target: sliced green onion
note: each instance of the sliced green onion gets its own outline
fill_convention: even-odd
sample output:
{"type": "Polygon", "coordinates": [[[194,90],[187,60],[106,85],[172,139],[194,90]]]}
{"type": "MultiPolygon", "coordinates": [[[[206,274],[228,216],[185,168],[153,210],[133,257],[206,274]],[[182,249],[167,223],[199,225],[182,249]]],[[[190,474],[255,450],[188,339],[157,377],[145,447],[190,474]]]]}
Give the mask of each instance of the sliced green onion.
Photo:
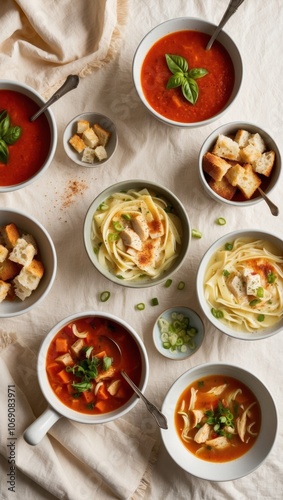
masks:
{"type": "Polygon", "coordinates": [[[172,279],[167,279],[165,283],[165,287],[167,288],[171,286],[172,282],[172,279]]]}
{"type": "Polygon", "coordinates": [[[270,284],[274,283],[276,279],[276,275],[271,271],[270,271],[267,276],[267,280],[269,284],[270,282],[270,284]]]}
{"type": "Polygon", "coordinates": [[[253,300],[249,302],[249,305],[252,307],[256,306],[257,304],[261,302],[260,299],[253,299],[253,300]]]}
{"type": "Polygon", "coordinates": [[[263,322],[265,318],[265,315],[263,314],[259,314],[261,315],[258,315],[257,319],[259,322],[263,322]]]}
{"type": "Polygon", "coordinates": [[[159,303],[158,298],[153,298],[151,301],[151,305],[154,306],[159,305],[159,303]]]}
{"type": "Polygon", "coordinates": [[[225,246],[225,250],[231,251],[233,248],[233,244],[231,243],[226,243],[225,246]]]}
{"type": "Polygon", "coordinates": [[[223,311],[215,309],[216,308],[212,308],[211,311],[212,314],[215,318],[220,319],[224,317],[224,315],[223,311]]]}
{"type": "Polygon", "coordinates": [[[124,229],[123,225],[118,221],[112,221],[114,229],[119,232],[123,231],[124,229]]]}
{"type": "Polygon", "coordinates": [[[257,290],[257,294],[256,292],[257,297],[262,298],[264,297],[264,291],[263,287],[258,287],[257,290]]]}
{"type": "Polygon", "coordinates": [[[196,229],[192,229],[192,233],[191,233],[193,238],[198,238],[198,239],[202,238],[202,232],[196,229]]]}
{"type": "Polygon", "coordinates": [[[226,223],[226,219],[222,217],[218,217],[216,221],[218,225],[225,225],[226,223]]]}
{"type": "Polygon", "coordinates": [[[229,271],[225,269],[224,271],[223,269],[223,276],[227,277],[231,274],[230,273],[229,271]]]}
{"type": "Polygon", "coordinates": [[[99,205],[98,210],[102,210],[104,211],[108,210],[109,206],[104,202],[103,202],[99,205]]]}
{"type": "Polygon", "coordinates": [[[136,309],[139,310],[144,310],[145,308],[145,304],[143,303],[139,303],[136,305],[136,309]]]}
{"type": "Polygon", "coordinates": [[[185,283],[182,281],[180,281],[177,286],[178,291],[179,290],[183,290],[185,287],[185,283]]]}
{"type": "Polygon", "coordinates": [[[158,321],[158,325],[160,332],[160,336],[163,348],[171,350],[169,352],[185,352],[190,349],[190,350],[194,350],[196,347],[195,337],[199,331],[195,327],[190,325],[190,318],[186,316],[175,311],[173,311],[170,316],[170,319],[168,320],[161,316],[159,317],[158,321]]]}
{"type": "Polygon", "coordinates": [[[119,238],[119,233],[109,233],[108,238],[109,242],[113,242],[118,240],[119,238]]]}
{"type": "Polygon", "coordinates": [[[101,302],[106,302],[110,297],[110,293],[109,291],[105,291],[100,294],[100,298],[101,302]]]}
{"type": "Polygon", "coordinates": [[[131,220],[131,215],[126,213],[122,214],[122,216],[124,219],[128,221],[131,220]]]}

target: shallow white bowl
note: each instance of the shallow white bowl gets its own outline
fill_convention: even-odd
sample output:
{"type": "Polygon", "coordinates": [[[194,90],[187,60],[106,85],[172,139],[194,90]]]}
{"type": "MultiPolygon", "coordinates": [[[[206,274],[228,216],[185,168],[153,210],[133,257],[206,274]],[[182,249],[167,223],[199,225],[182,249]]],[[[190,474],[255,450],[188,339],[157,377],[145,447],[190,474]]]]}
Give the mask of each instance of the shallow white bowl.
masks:
{"type": "Polygon", "coordinates": [[[162,312],[157,319],[154,325],[153,330],[153,339],[155,346],[159,353],[168,358],[174,360],[181,360],[186,359],[193,355],[200,347],[202,343],[204,336],[204,326],[203,322],[198,314],[193,310],[185,306],[177,306],[168,309],[162,312]],[[175,312],[181,314],[190,319],[190,323],[189,327],[193,327],[197,329],[197,334],[192,338],[195,343],[195,347],[192,349],[188,348],[186,352],[181,352],[178,348],[174,351],[164,348],[161,338],[161,333],[160,328],[158,322],[161,317],[170,322],[171,324],[172,320],[171,315],[175,312]]]}
{"type": "Polygon", "coordinates": [[[279,333],[283,327],[283,318],[269,328],[265,328],[259,331],[249,332],[238,331],[229,327],[213,316],[211,312],[211,308],[204,295],[204,278],[209,262],[216,251],[226,243],[234,241],[237,237],[245,237],[268,240],[278,248],[281,249],[281,254],[283,254],[283,241],[278,237],[270,233],[258,230],[242,229],[227,234],[215,241],[208,249],[202,258],[197,273],[197,278],[196,283],[198,300],[203,312],[206,317],[215,328],[228,335],[237,339],[248,340],[256,340],[265,339],[279,333]]]}
{"type": "Polygon", "coordinates": [[[217,39],[225,48],[229,54],[234,65],[235,75],[234,87],[231,95],[225,107],[220,112],[209,119],[193,123],[183,123],[168,119],[154,110],[148,102],[144,95],[141,83],[141,69],[146,55],[150,49],[158,40],[171,33],[186,30],[193,30],[212,35],[217,26],[201,19],[189,17],[181,17],[168,20],[154,27],[141,41],[136,50],[133,61],[132,70],[133,79],[136,90],[140,99],[143,104],[152,115],[164,124],[171,126],[187,128],[194,128],[207,125],[223,116],[235,100],[240,90],[243,76],[243,69],[242,58],[236,45],[232,39],[222,30],[218,35],[217,39]]]}
{"type": "Polygon", "coordinates": [[[65,129],[63,136],[63,144],[65,151],[67,155],[72,161],[81,166],[89,168],[98,167],[106,164],[111,158],[115,152],[117,147],[118,141],[118,137],[116,128],[114,124],[111,119],[106,116],[102,114],[91,112],[87,112],[78,115],[69,122],[65,129]],[[110,132],[111,132],[111,136],[107,145],[106,144],[106,149],[108,157],[104,160],[98,160],[93,163],[81,162],[81,155],[73,148],[69,142],[70,138],[75,134],[77,129],[76,126],[78,120],[88,120],[91,126],[97,122],[101,127],[110,132]]]}
{"type": "MultiPolygon", "coordinates": [[[[54,116],[52,111],[49,107],[45,112],[46,117],[49,125],[50,131],[50,145],[48,154],[44,163],[38,170],[35,175],[25,181],[20,183],[7,186],[0,186],[0,192],[11,192],[28,186],[36,180],[38,180],[49,167],[53,159],[56,150],[57,144],[57,127],[54,116]]],[[[25,84],[9,80],[0,80],[0,90],[9,90],[13,91],[18,92],[27,96],[36,103],[38,107],[42,107],[45,103],[45,102],[38,92],[31,87],[25,84]]]]}
{"type": "Polygon", "coordinates": [[[0,303],[0,317],[5,318],[11,317],[23,314],[29,311],[45,299],[51,288],[55,279],[57,268],[57,257],[55,248],[52,240],[47,230],[43,227],[41,223],[31,216],[19,210],[0,208],[0,227],[10,223],[15,223],[20,230],[27,234],[31,234],[34,238],[37,244],[40,258],[44,266],[44,274],[36,290],[33,291],[31,295],[24,300],[16,299],[12,301],[5,300],[0,303]]]}
{"type": "Polygon", "coordinates": [[[273,399],[267,387],[253,374],[238,366],[231,365],[217,362],[218,363],[209,363],[196,366],[183,373],[173,384],[169,390],[164,400],[161,410],[167,418],[168,424],[168,430],[161,430],[161,436],[164,444],[171,458],[183,469],[187,472],[199,478],[211,481],[231,481],[240,478],[249,474],[255,470],[262,464],[269,454],[274,444],[277,434],[278,420],[276,407],[273,399]],[[198,458],[185,447],[177,433],[174,420],[174,414],[177,402],[182,393],[190,384],[199,379],[214,374],[226,375],[237,379],[245,384],[253,393],[259,402],[261,409],[261,427],[260,432],[254,445],[246,454],[239,458],[228,462],[220,463],[212,463],[198,458]]]}
{"type": "Polygon", "coordinates": [[[214,191],[210,187],[205,176],[202,165],[203,157],[208,151],[212,151],[214,145],[217,139],[220,134],[234,136],[239,129],[244,129],[251,133],[259,133],[263,139],[267,147],[267,150],[273,150],[275,153],[275,163],[271,174],[268,180],[268,184],[265,191],[268,195],[279,185],[278,183],[282,169],[282,163],[280,151],[276,143],[269,133],[259,126],[253,123],[236,121],[228,123],[219,127],[210,134],[204,142],[200,150],[198,160],[200,181],[206,193],[217,202],[224,203],[231,206],[245,207],[250,206],[262,201],[262,197],[259,195],[249,200],[239,201],[228,200],[220,196],[214,191]]]}
{"type": "Polygon", "coordinates": [[[185,209],[180,201],[169,189],[149,181],[135,179],[120,182],[107,188],[99,195],[95,199],[90,206],[87,212],[84,223],[84,243],[86,251],[94,267],[105,277],[114,283],[122,286],[134,288],[141,288],[153,286],[165,281],[167,279],[181,267],[186,257],[190,245],[191,235],[190,223],[185,209]],[[137,281],[128,281],[120,279],[103,267],[100,264],[94,251],[91,239],[91,232],[93,216],[100,204],[108,198],[112,193],[128,191],[133,188],[140,190],[146,188],[150,191],[166,199],[174,208],[181,221],[183,230],[182,247],[178,258],[176,258],[171,267],[160,276],[154,279],[145,279],[137,281]]]}

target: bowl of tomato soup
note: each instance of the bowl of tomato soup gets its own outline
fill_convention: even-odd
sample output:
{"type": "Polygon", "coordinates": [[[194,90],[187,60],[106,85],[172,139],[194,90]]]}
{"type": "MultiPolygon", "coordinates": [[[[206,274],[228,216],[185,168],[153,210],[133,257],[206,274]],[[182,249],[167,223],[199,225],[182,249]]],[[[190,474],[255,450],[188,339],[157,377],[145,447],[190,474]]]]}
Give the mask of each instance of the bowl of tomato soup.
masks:
{"type": "Polygon", "coordinates": [[[45,102],[38,92],[32,88],[22,83],[15,82],[8,80],[0,80],[0,192],[10,192],[27,186],[40,177],[48,168],[54,156],[57,143],[57,128],[53,113],[49,108],[38,118],[31,123],[30,117],[34,115],[45,102]]]}
{"type": "Polygon", "coordinates": [[[235,100],[241,87],[243,72],[242,58],[235,43],[225,32],[221,32],[210,50],[206,50],[206,46],[216,26],[201,19],[184,17],[168,20],[152,29],[141,41],[134,55],[132,71],[135,87],[142,102],[151,114],[165,124],[173,126],[191,128],[206,125],[221,117],[235,100]]]}
{"type": "Polygon", "coordinates": [[[258,468],[264,461],[272,449],[277,435],[278,419],[276,407],[272,396],[268,389],[257,376],[243,368],[238,366],[218,362],[204,364],[193,367],[181,375],[172,385],[165,398],[162,409],[168,420],[168,432],[160,431],[165,446],[172,459],[184,470],[197,477],[211,481],[230,481],[246,476],[258,468]]]}
{"type": "Polygon", "coordinates": [[[96,424],[102,424],[124,416],[128,412],[136,405],[139,400],[120,372],[124,370],[138,387],[142,391],[146,388],[149,369],[147,352],[141,339],[132,327],[123,320],[111,314],[91,311],[74,314],[64,319],[54,326],[45,338],[39,351],[37,368],[40,387],[48,403],[47,409],[26,431],[24,436],[27,442],[33,445],[37,444],[56,421],[62,416],[81,423],[96,424]]]}

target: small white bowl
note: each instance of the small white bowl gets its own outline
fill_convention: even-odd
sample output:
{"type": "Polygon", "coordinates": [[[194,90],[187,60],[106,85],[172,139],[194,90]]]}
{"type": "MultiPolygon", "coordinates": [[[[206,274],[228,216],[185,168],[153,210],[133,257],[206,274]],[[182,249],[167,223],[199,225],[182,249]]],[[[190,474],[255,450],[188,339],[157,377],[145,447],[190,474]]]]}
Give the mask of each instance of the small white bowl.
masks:
{"type": "Polygon", "coordinates": [[[187,30],[198,31],[210,35],[215,31],[216,26],[204,20],[190,17],[181,17],[168,20],[154,27],[141,41],[136,50],[133,61],[132,70],[133,79],[136,90],[141,101],[148,111],[157,119],[163,123],[170,126],[188,128],[194,128],[207,125],[223,116],[234,102],[240,90],[243,76],[243,68],[242,59],[238,49],[234,41],[222,30],[218,35],[217,39],[226,49],[233,63],[235,72],[235,77],[234,86],[230,97],[227,103],[222,110],[212,117],[202,121],[192,123],[178,122],[167,118],[154,110],[147,100],[144,94],[141,82],[141,69],[145,58],[148,52],[156,42],[165,36],[171,33],[187,30]]]}
{"type": "Polygon", "coordinates": [[[67,155],[72,161],[81,166],[89,168],[98,167],[106,164],[112,157],[116,150],[118,143],[118,137],[116,128],[112,120],[105,115],[93,112],[86,112],[78,115],[69,122],[65,129],[63,136],[63,144],[65,151],[67,155]],[[103,128],[108,131],[111,132],[111,136],[107,145],[106,144],[107,158],[100,161],[98,160],[93,163],[89,163],[81,161],[81,155],[73,148],[69,142],[70,138],[75,134],[77,129],[76,125],[78,120],[86,120],[90,122],[90,126],[97,123],[103,128]]]}
{"type": "Polygon", "coordinates": [[[275,403],[267,387],[253,374],[238,366],[231,365],[217,362],[218,363],[209,363],[196,366],[183,373],[173,384],[169,390],[164,400],[161,410],[167,418],[168,426],[167,430],[161,430],[161,436],[166,449],[173,460],[185,471],[199,478],[211,481],[232,481],[245,476],[256,470],[264,461],[271,451],[277,435],[278,419],[275,403]],[[186,448],[177,434],[174,416],[176,405],[181,394],[190,384],[199,379],[213,374],[226,375],[234,378],[245,384],[253,393],[259,402],[261,410],[261,427],[260,432],[252,448],[240,458],[231,461],[218,463],[209,462],[198,458],[186,448]]]}
{"type": "Polygon", "coordinates": [[[19,210],[0,208],[0,227],[13,222],[25,234],[29,234],[33,236],[37,244],[39,257],[44,266],[44,274],[36,290],[33,291],[31,295],[24,300],[16,299],[12,301],[6,299],[0,303],[0,318],[7,318],[23,314],[31,310],[45,298],[51,289],[56,276],[57,266],[57,257],[54,245],[50,236],[42,224],[31,216],[19,210]]]}
{"type": "MultiPolygon", "coordinates": [[[[205,275],[211,260],[216,251],[225,245],[225,243],[232,243],[237,238],[242,237],[251,238],[255,240],[262,239],[269,242],[280,250],[282,256],[283,254],[283,241],[278,237],[270,233],[258,230],[242,229],[227,234],[215,241],[208,249],[202,258],[197,273],[196,283],[198,300],[204,314],[211,324],[218,330],[227,335],[236,339],[247,340],[259,340],[268,338],[280,332],[283,327],[283,317],[276,323],[272,326],[251,332],[233,329],[214,316],[211,311],[211,307],[207,301],[204,291],[204,283],[205,275]]],[[[222,309],[220,305],[218,309],[222,309]]]]}
{"type": "Polygon", "coordinates": [[[154,325],[153,330],[153,339],[155,346],[159,353],[168,358],[174,360],[182,360],[188,358],[194,354],[200,347],[202,343],[204,336],[204,326],[203,322],[200,317],[196,312],[189,308],[184,306],[177,306],[168,309],[162,312],[157,319],[154,325]],[[160,317],[164,319],[170,323],[172,323],[172,312],[182,316],[189,318],[190,322],[189,324],[189,328],[194,327],[197,331],[196,335],[192,337],[192,339],[196,345],[191,349],[188,345],[187,351],[183,352],[178,348],[175,350],[164,348],[163,343],[161,337],[161,332],[159,324],[160,317]]]}
{"type": "MultiPolygon", "coordinates": [[[[282,164],[280,151],[276,143],[269,133],[257,125],[252,123],[239,121],[237,122],[233,122],[220,126],[210,134],[204,142],[200,150],[198,159],[199,169],[199,175],[201,183],[206,193],[217,202],[224,203],[231,206],[244,207],[250,206],[262,201],[262,197],[259,195],[248,200],[235,201],[226,199],[217,194],[209,185],[208,181],[203,169],[203,158],[206,153],[212,150],[217,139],[220,134],[227,136],[234,136],[238,130],[243,129],[253,134],[258,133],[264,141],[268,150],[273,150],[275,153],[275,163],[271,175],[266,181],[267,186],[264,190],[268,196],[278,184],[281,173],[281,168],[282,164]]],[[[265,179],[263,175],[261,179],[265,179]]]]}
{"type": "Polygon", "coordinates": [[[99,194],[91,204],[86,214],[84,225],[84,243],[87,254],[95,268],[105,277],[114,283],[124,287],[138,288],[151,287],[163,282],[179,269],[185,260],[190,245],[191,237],[190,223],[185,209],[180,200],[167,188],[146,180],[135,179],[120,182],[109,187],[99,194]],[[169,268],[156,278],[150,278],[134,281],[120,279],[104,267],[100,263],[94,250],[91,238],[93,216],[99,206],[111,195],[118,192],[126,192],[133,188],[138,191],[146,188],[150,191],[163,198],[173,206],[176,214],[179,218],[181,222],[183,231],[181,248],[178,256],[169,268]]]}
{"type": "MultiPolygon", "coordinates": [[[[50,133],[50,144],[48,153],[43,164],[38,166],[38,170],[33,176],[22,182],[16,184],[5,186],[0,186],[0,192],[11,192],[28,186],[41,177],[51,164],[57,147],[57,127],[53,113],[51,109],[48,107],[44,113],[48,122],[50,133]]],[[[31,87],[25,84],[9,80],[0,80],[0,90],[7,90],[20,93],[26,96],[33,101],[38,107],[38,109],[43,106],[45,102],[38,92],[31,87]]]]}

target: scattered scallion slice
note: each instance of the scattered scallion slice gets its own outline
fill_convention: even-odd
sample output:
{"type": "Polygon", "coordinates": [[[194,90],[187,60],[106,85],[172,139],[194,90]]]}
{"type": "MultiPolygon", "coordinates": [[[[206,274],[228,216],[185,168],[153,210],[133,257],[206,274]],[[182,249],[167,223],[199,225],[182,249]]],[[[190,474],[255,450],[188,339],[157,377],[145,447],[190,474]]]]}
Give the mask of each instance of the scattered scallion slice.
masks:
{"type": "Polygon", "coordinates": [[[160,332],[160,336],[163,348],[169,350],[173,353],[176,352],[176,353],[180,352],[184,353],[190,350],[194,350],[197,345],[195,338],[198,332],[197,328],[190,324],[190,318],[181,313],[176,312],[178,311],[173,311],[170,316],[170,319],[168,320],[161,315],[158,320],[158,325],[160,332]]]}
{"type": "Polygon", "coordinates": [[[192,233],[191,233],[193,238],[198,238],[198,239],[202,238],[202,232],[196,229],[192,229],[192,233]]]}
{"type": "Polygon", "coordinates": [[[145,304],[143,303],[139,303],[136,305],[136,309],[139,310],[144,310],[145,308],[145,304]]]}
{"type": "Polygon", "coordinates": [[[172,279],[167,279],[165,283],[165,287],[167,288],[171,286],[172,282],[172,279]]]}
{"type": "Polygon", "coordinates": [[[104,291],[100,294],[100,298],[101,302],[106,302],[110,297],[110,292],[108,291],[104,291]]]}
{"type": "Polygon", "coordinates": [[[183,290],[185,287],[185,285],[184,281],[180,281],[177,286],[178,291],[179,290],[183,290]]]}
{"type": "Polygon", "coordinates": [[[216,221],[218,225],[225,225],[226,223],[226,219],[223,217],[218,217],[216,221]]]}
{"type": "Polygon", "coordinates": [[[159,304],[158,298],[154,297],[156,298],[152,298],[151,303],[152,306],[160,305],[159,304]]]}

